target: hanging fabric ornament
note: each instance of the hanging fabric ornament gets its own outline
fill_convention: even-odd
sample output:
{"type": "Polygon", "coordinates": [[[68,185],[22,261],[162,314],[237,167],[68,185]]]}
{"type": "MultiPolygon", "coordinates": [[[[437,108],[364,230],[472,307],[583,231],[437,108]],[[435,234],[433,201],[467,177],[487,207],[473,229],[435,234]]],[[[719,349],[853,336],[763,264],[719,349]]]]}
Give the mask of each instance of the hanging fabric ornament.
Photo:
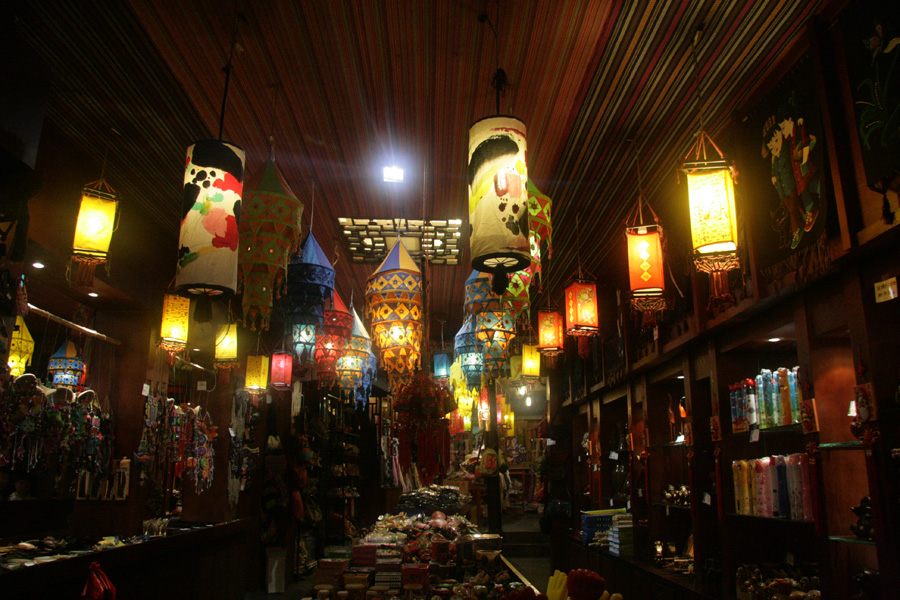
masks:
{"type": "Polygon", "coordinates": [[[305,241],[300,252],[292,257],[287,270],[287,291],[284,301],[285,319],[288,330],[286,334],[291,336],[295,356],[301,365],[313,363],[316,343],[316,328],[323,326],[325,305],[326,301],[330,301],[334,290],[335,272],[330,262],[315,239],[311,231],[305,241]]]}
{"type": "Polygon", "coordinates": [[[336,369],[339,388],[352,400],[356,395],[356,389],[362,381],[363,375],[366,368],[372,345],[371,339],[356,311],[351,308],[353,319],[353,324],[350,337],[344,349],[342,356],[338,359],[336,369]]]}
{"type": "Polygon", "coordinates": [[[526,126],[516,118],[505,116],[496,116],[483,119],[473,124],[469,131],[468,162],[470,241],[473,268],[495,275],[494,288],[496,294],[501,295],[508,285],[508,274],[527,268],[530,262],[529,247],[529,215],[526,182],[528,178],[526,163],[526,126]]]}
{"type": "Polygon", "coordinates": [[[257,320],[261,329],[268,329],[273,302],[273,295],[280,298],[284,285],[289,257],[298,250],[303,205],[294,194],[275,165],[271,157],[267,163],[261,179],[253,191],[247,192],[241,206],[239,229],[238,286],[242,290],[243,326],[256,330],[257,320]]]}
{"type": "Polygon", "coordinates": [[[85,374],[85,363],[73,341],[69,340],[64,342],[49,360],[47,372],[53,386],[57,388],[65,388],[74,390],[80,385],[85,374]]]}
{"type": "Polygon", "coordinates": [[[535,278],[541,274],[541,249],[545,241],[549,260],[552,253],[552,229],[550,216],[552,200],[537,189],[532,180],[527,180],[526,187],[528,195],[529,241],[530,263],[528,267],[514,273],[510,276],[509,283],[502,297],[503,304],[512,314],[515,321],[523,314],[525,322],[530,322],[530,288],[535,278]]]}
{"type": "Polygon", "coordinates": [[[455,337],[454,349],[468,388],[477,390],[481,385],[481,377],[483,365],[483,358],[480,345],[474,330],[474,319],[473,315],[467,315],[462,326],[455,337]]]}
{"type": "Polygon", "coordinates": [[[10,376],[14,378],[24,374],[26,367],[30,365],[34,350],[35,344],[34,340],[28,329],[22,316],[18,315],[16,319],[14,331],[10,339],[9,347],[8,364],[10,376]]]}
{"type": "Polygon", "coordinates": [[[382,365],[388,373],[391,390],[395,393],[408,383],[414,370],[420,367],[420,349],[423,335],[422,314],[422,279],[420,270],[407,251],[401,239],[396,243],[382,263],[367,280],[366,289],[367,312],[371,320],[374,338],[381,352],[382,365]]]}
{"type": "MultiPolygon", "coordinates": [[[[209,296],[234,293],[237,281],[238,233],[237,215],[240,211],[245,156],[244,151],[235,145],[217,140],[203,140],[188,147],[184,178],[183,217],[180,231],[178,260],[176,274],[176,291],[181,294],[195,295],[206,301],[209,296]]],[[[198,305],[199,316],[195,311],[195,320],[207,323],[212,314],[208,301],[198,305]]]]}
{"type": "Polygon", "coordinates": [[[335,383],[337,362],[342,355],[351,335],[353,326],[353,318],[346,306],[337,292],[335,291],[325,311],[323,326],[316,336],[315,359],[319,384],[320,388],[329,388],[335,383]]]}

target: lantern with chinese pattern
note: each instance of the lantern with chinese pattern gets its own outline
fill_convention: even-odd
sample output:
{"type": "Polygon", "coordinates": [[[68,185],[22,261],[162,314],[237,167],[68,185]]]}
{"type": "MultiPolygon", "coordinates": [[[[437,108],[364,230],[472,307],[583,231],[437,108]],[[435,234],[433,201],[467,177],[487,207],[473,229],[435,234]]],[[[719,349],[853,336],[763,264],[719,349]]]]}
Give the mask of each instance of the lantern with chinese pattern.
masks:
{"type": "Polygon", "coordinates": [[[356,389],[361,383],[371,350],[372,344],[371,339],[355,309],[351,309],[353,317],[353,324],[351,334],[342,354],[337,363],[337,372],[338,384],[342,391],[347,393],[349,399],[354,399],[356,395],[356,389]]]}
{"type": "Polygon", "coordinates": [[[337,292],[335,291],[332,297],[332,302],[326,307],[323,326],[320,331],[317,331],[315,357],[319,387],[328,388],[335,384],[337,361],[342,355],[351,335],[353,326],[353,318],[337,292]]]}
{"type": "Polygon", "coordinates": [[[596,283],[587,280],[577,279],[565,289],[566,315],[566,334],[576,336],[593,336],[599,333],[599,325],[596,283]]]}
{"type": "Polygon", "coordinates": [[[15,328],[10,340],[9,347],[8,365],[11,377],[17,377],[24,374],[26,367],[30,365],[34,350],[35,344],[34,340],[27,327],[22,316],[20,315],[16,317],[15,328]]]}
{"type": "Polygon", "coordinates": [[[294,194],[270,157],[259,183],[253,191],[247,192],[241,206],[239,224],[238,285],[242,290],[243,325],[256,330],[257,321],[262,329],[268,329],[273,303],[273,296],[280,297],[285,281],[289,256],[298,250],[303,205],[294,194]]]}
{"type": "Polygon", "coordinates": [[[271,385],[277,388],[287,388],[291,387],[292,366],[293,358],[291,353],[283,350],[279,350],[274,353],[271,359],[271,385]]]}
{"type": "Polygon", "coordinates": [[[495,294],[500,295],[507,287],[509,274],[523,269],[530,264],[528,196],[526,186],[528,176],[526,164],[526,126],[516,118],[505,116],[494,116],[477,121],[469,130],[468,161],[470,244],[473,267],[479,271],[491,273],[495,276],[493,282],[495,294]]]}
{"type": "Polygon", "coordinates": [[[664,259],[662,249],[662,228],[657,225],[640,225],[626,228],[629,278],[633,307],[644,314],[644,325],[649,328],[655,325],[654,312],[665,310],[667,306],[665,295],[664,259]]]}
{"type": "Polygon", "coordinates": [[[245,380],[245,389],[256,392],[267,389],[268,385],[268,376],[269,360],[266,356],[248,355],[247,358],[245,380]]]}
{"type": "Polygon", "coordinates": [[[373,336],[381,352],[382,365],[388,373],[391,390],[397,392],[408,383],[413,372],[420,364],[420,349],[423,335],[422,316],[422,279],[420,270],[399,239],[382,263],[368,279],[366,285],[367,310],[371,320],[373,336]]]}
{"type": "Polygon", "coordinates": [[[698,271],[710,273],[710,307],[729,302],[733,299],[728,286],[728,271],[740,268],[740,261],[737,255],[738,242],[733,173],[733,167],[706,133],[702,131],[681,168],[687,176],[689,199],[691,232],[694,264],[698,271]],[[712,160],[707,159],[707,142],[714,148],[718,156],[712,160]]]}
{"type": "Polygon", "coordinates": [[[563,325],[563,317],[556,311],[541,309],[538,313],[538,351],[550,360],[551,367],[557,357],[564,352],[563,325]]]}
{"type": "Polygon", "coordinates": [[[238,226],[236,214],[239,210],[243,185],[245,152],[237,146],[218,140],[206,140],[197,142],[188,148],[184,177],[183,218],[180,231],[178,260],[176,274],[176,290],[180,293],[196,295],[214,295],[234,292],[237,284],[238,226]]]}
{"type": "Polygon", "coordinates": [[[85,363],[73,341],[65,341],[49,361],[47,369],[48,374],[54,387],[73,389],[80,385],[85,373],[85,363]]]}
{"type": "Polygon", "coordinates": [[[164,299],[161,326],[161,338],[158,345],[171,355],[177,354],[185,349],[188,337],[189,325],[190,300],[188,298],[171,294],[165,294],[164,299]]]}
{"type": "Polygon", "coordinates": [[[214,357],[214,364],[217,370],[219,370],[223,376],[223,381],[227,383],[230,378],[230,371],[236,367],[238,363],[237,348],[237,323],[222,324],[218,329],[216,337],[214,357]]]}
{"type": "Polygon", "coordinates": [[[83,190],[73,243],[72,260],[77,266],[76,283],[81,286],[89,287],[93,285],[94,272],[96,265],[106,263],[108,272],[108,254],[112,235],[115,229],[118,205],[116,193],[103,179],[89,184],[83,190]]]}
{"type": "Polygon", "coordinates": [[[303,243],[301,252],[291,258],[287,271],[287,291],[284,301],[287,332],[291,337],[294,354],[300,365],[311,364],[314,360],[316,340],[316,329],[322,326],[324,319],[325,302],[331,299],[334,289],[335,271],[311,232],[303,243]]]}

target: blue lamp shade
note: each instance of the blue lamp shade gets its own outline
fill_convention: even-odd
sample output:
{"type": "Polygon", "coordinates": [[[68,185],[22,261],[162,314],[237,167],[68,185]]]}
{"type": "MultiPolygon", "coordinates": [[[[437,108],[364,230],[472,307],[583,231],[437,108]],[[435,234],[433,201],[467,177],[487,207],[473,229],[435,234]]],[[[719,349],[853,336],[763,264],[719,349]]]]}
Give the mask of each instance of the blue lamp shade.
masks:
{"type": "Polygon", "coordinates": [[[449,378],[451,361],[449,353],[441,353],[433,355],[434,376],[437,378],[449,378]]]}
{"type": "Polygon", "coordinates": [[[51,379],[53,387],[65,387],[73,389],[80,383],[85,371],[85,363],[82,357],[78,355],[77,349],[75,345],[72,341],[66,341],[62,345],[51,358],[48,364],[47,373],[51,379]]]}

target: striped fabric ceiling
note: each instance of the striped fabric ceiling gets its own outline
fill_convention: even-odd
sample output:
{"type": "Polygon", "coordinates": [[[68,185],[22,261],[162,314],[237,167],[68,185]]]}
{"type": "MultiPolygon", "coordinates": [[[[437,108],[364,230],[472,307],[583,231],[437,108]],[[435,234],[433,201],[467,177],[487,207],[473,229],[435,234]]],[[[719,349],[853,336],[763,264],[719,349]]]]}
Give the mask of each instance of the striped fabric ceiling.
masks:
{"type": "MultiPolygon", "coordinates": [[[[580,253],[583,265],[602,279],[622,279],[608,270],[623,243],[621,223],[635,202],[634,155],[640,152],[645,194],[671,226],[674,237],[685,234],[686,197],[676,183],[675,164],[684,156],[698,127],[692,40],[700,22],[706,25],[697,47],[707,127],[714,134],[775,66],[775,59],[801,40],[805,24],[824,0],[617,1],[613,0],[247,0],[243,2],[146,0],[83,2],[62,0],[24,3],[18,15],[18,31],[53,70],[55,91],[48,116],[98,163],[103,151],[97,139],[109,124],[120,132],[107,178],[127,195],[135,210],[171,232],[172,274],[180,209],[181,170],[186,146],[196,139],[217,136],[224,78],[234,30],[237,42],[223,137],[247,150],[249,182],[259,175],[273,135],[275,157],[290,185],[306,204],[304,232],[309,227],[315,197],[314,231],[325,252],[335,260],[340,294],[360,298],[372,265],[351,265],[340,237],[337,217],[466,219],[466,145],[469,124],[496,111],[490,80],[499,62],[512,82],[501,101],[501,111],[527,123],[529,175],[554,201],[555,249],[544,291],[556,300],[580,253]],[[407,181],[400,185],[382,183],[379,169],[391,161],[407,167],[407,181]],[[490,23],[479,23],[478,14],[487,13],[490,23]],[[574,234],[578,214],[581,236],[574,234]]],[[[470,270],[467,251],[458,267],[432,267],[427,274],[433,338],[438,337],[442,320],[448,340],[462,322],[463,283],[470,270]]]]}

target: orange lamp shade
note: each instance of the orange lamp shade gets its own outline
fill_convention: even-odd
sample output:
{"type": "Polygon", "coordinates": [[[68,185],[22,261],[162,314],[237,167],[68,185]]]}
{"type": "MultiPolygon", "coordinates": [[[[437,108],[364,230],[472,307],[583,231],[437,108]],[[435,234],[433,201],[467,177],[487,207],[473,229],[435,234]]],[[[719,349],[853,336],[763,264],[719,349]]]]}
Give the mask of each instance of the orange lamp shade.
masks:
{"type": "Polygon", "coordinates": [[[661,239],[661,233],[657,225],[644,225],[636,227],[629,227],[626,231],[629,277],[630,287],[633,297],[650,297],[664,295],[665,285],[661,239]]]}
{"type": "Polygon", "coordinates": [[[557,355],[563,352],[564,343],[563,336],[563,318],[557,311],[540,310],[538,314],[539,332],[539,340],[538,349],[541,353],[549,355],[557,355]]]}
{"type": "Polygon", "coordinates": [[[265,390],[268,386],[268,379],[269,361],[268,357],[255,355],[247,355],[247,364],[245,380],[245,388],[249,390],[265,390]]]}
{"type": "Polygon", "coordinates": [[[737,248],[737,223],[735,205],[734,185],[731,171],[726,165],[721,168],[692,171],[687,172],[689,197],[692,244],[695,253],[700,255],[721,252],[734,252],[737,248]]]}
{"type": "Polygon", "coordinates": [[[164,297],[161,327],[161,334],[160,347],[173,354],[180,352],[186,347],[188,336],[190,299],[172,294],[166,294],[164,297]]]}
{"type": "Polygon", "coordinates": [[[74,254],[103,260],[107,257],[115,222],[118,203],[114,195],[90,188],[85,188],[82,197],[74,236],[73,247],[74,254]]]}
{"type": "Polygon", "coordinates": [[[237,323],[224,324],[220,326],[216,337],[215,354],[215,363],[229,363],[237,361],[237,323]]]}
{"type": "Polygon", "coordinates": [[[291,386],[292,367],[293,357],[291,353],[286,351],[278,351],[273,354],[271,361],[271,384],[277,388],[286,388],[291,386]]]}
{"type": "Polygon", "coordinates": [[[576,280],[565,289],[566,317],[566,333],[575,336],[589,336],[596,335],[599,331],[599,324],[596,283],[590,281],[582,280],[576,280]]]}
{"type": "Polygon", "coordinates": [[[522,376],[526,378],[540,378],[540,355],[537,346],[525,344],[522,345],[522,376]]]}

